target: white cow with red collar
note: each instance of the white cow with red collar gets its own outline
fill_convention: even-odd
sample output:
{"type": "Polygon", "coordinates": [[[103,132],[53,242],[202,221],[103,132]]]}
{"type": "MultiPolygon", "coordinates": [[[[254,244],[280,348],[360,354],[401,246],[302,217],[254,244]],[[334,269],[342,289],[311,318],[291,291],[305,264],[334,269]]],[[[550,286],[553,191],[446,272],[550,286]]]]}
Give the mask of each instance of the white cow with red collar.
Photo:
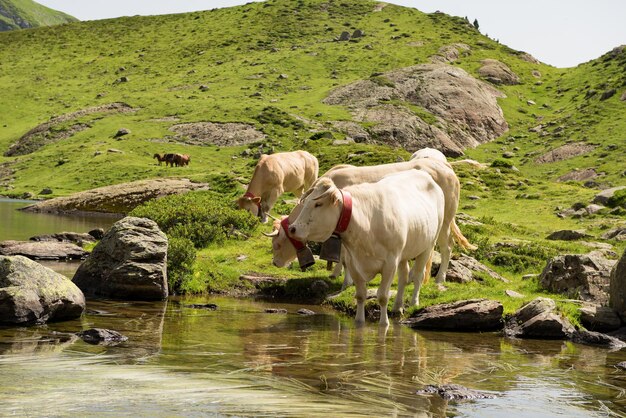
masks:
{"type": "Polygon", "coordinates": [[[359,184],[340,189],[330,178],[324,177],[317,180],[301,202],[301,211],[289,228],[289,234],[298,241],[326,241],[333,233],[340,234],[345,252],[345,263],[356,287],[357,310],[356,322],[365,322],[364,306],[367,294],[366,284],[379,273],[382,277],[377,296],[381,309],[380,326],[388,326],[387,308],[390,287],[397,270],[399,275],[397,301],[403,299],[404,286],[408,281],[407,271],[408,261],[415,258],[415,263],[410,273],[415,287],[411,303],[417,304],[427,262],[430,257],[443,224],[445,200],[442,190],[428,173],[420,170],[410,170],[386,176],[377,183],[359,184]]]}
{"type": "Polygon", "coordinates": [[[257,164],[253,175],[246,192],[237,202],[240,208],[250,211],[254,215],[259,217],[263,223],[267,222],[267,215],[273,207],[279,196],[286,192],[292,192],[299,198],[313,183],[318,177],[318,160],[307,151],[285,152],[261,156],[257,164]]]}
{"type": "MultiPolygon", "coordinates": [[[[445,156],[438,151],[425,148],[421,154],[416,153],[411,161],[405,162],[362,167],[348,166],[338,166],[331,169],[322,176],[332,179],[336,186],[341,188],[356,184],[377,182],[385,176],[394,173],[415,169],[427,172],[442,189],[445,197],[445,208],[443,226],[438,238],[438,242],[442,257],[442,262],[436,278],[436,283],[444,283],[453,245],[455,239],[464,249],[475,249],[462,234],[455,221],[455,215],[458,207],[460,191],[460,183],[453,169],[445,160],[445,156]]],[[[281,222],[275,222],[273,232],[265,235],[272,237],[273,264],[281,268],[296,258],[296,249],[285,228],[281,227],[281,222]]],[[[301,210],[302,205],[298,204],[283,223],[290,224],[294,222],[301,210]]],[[[342,289],[351,284],[350,275],[346,274],[342,289]]],[[[341,273],[341,265],[337,265],[332,275],[336,277],[341,273]]],[[[394,306],[394,311],[398,311],[399,307],[394,306]]]]}

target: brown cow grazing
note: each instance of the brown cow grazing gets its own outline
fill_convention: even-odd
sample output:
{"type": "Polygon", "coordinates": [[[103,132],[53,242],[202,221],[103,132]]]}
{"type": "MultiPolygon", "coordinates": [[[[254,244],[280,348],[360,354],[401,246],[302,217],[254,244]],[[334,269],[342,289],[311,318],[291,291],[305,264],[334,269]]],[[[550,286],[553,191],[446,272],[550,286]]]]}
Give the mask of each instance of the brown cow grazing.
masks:
{"type": "Polygon", "coordinates": [[[280,195],[286,192],[292,192],[299,197],[311,186],[318,176],[318,161],[314,156],[305,151],[294,151],[261,156],[255,170],[246,192],[237,202],[240,208],[250,211],[254,215],[259,216],[263,223],[267,222],[267,215],[280,195]]]}
{"type": "Polygon", "coordinates": [[[160,164],[164,161],[166,161],[165,156],[165,154],[162,155],[158,153],[155,153],[153,156],[153,158],[157,159],[158,163],[158,165],[162,165],[160,164]]]}
{"type": "Polygon", "coordinates": [[[190,161],[190,156],[186,154],[175,154],[174,161],[175,162],[177,166],[184,166],[189,165],[190,161]]]}

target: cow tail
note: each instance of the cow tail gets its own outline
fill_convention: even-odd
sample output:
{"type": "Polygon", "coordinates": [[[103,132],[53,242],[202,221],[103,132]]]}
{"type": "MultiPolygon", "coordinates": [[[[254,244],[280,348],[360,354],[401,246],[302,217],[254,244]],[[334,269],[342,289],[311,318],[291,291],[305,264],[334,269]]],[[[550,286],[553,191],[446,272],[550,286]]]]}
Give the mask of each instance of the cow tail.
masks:
{"type": "Polygon", "coordinates": [[[476,246],[470,243],[460,230],[454,219],[453,219],[450,225],[451,232],[452,232],[455,240],[461,247],[467,250],[476,250],[477,248],[476,246]]]}
{"type": "Polygon", "coordinates": [[[434,251],[431,251],[429,258],[425,266],[424,279],[423,277],[422,285],[423,285],[427,284],[431,275],[433,260],[434,251]]]}

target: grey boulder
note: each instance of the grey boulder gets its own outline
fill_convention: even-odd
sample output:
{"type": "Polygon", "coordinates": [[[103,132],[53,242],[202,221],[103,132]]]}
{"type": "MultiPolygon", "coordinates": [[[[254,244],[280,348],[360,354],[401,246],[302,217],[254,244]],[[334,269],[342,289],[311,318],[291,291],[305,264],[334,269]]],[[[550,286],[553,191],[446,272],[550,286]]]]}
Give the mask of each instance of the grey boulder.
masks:
{"type": "Polygon", "coordinates": [[[544,339],[570,339],[573,335],[575,330],[572,324],[566,319],[556,313],[556,303],[551,299],[539,297],[525,305],[515,312],[512,317],[507,320],[505,327],[505,334],[510,337],[544,339]]]}
{"type": "Polygon", "coordinates": [[[85,298],[80,289],[66,277],[23,256],[0,256],[0,324],[13,325],[27,325],[66,320],[77,318],[81,316],[85,308],[85,298]]]}
{"type": "Polygon", "coordinates": [[[473,299],[438,305],[427,307],[419,311],[412,317],[402,323],[412,328],[431,329],[463,331],[488,331],[502,328],[502,321],[503,307],[501,303],[496,301],[484,299],[473,299]]]}
{"type": "Polygon", "coordinates": [[[608,302],[609,280],[610,272],[615,262],[596,255],[589,254],[585,255],[570,254],[554,257],[549,261],[540,276],[540,283],[545,289],[555,292],[564,294],[571,298],[603,304],[608,302]]]}
{"type": "Polygon", "coordinates": [[[145,218],[127,217],[115,223],[94,248],[91,255],[79,268],[73,278],[74,283],[87,295],[93,296],[127,300],[161,300],[167,298],[168,292],[166,267],[168,242],[166,236],[154,221],[145,218]]]}

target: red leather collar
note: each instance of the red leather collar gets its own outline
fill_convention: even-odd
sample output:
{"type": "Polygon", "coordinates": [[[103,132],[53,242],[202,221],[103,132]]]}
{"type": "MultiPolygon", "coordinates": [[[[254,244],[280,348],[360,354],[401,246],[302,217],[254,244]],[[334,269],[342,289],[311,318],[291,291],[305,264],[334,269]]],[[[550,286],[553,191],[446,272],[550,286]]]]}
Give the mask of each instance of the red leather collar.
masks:
{"type": "Polygon", "coordinates": [[[352,199],[351,195],[348,191],[340,190],[341,195],[342,193],[343,206],[341,214],[336,227],[334,233],[339,234],[345,232],[349,224],[351,219],[352,207],[352,199]]]}
{"type": "Polygon", "coordinates": [[[295,239],[290,236],[288,231],[289,229],[289,221],[288,217],[286,217],[281,221],[281,225],[284,230],[287,237],[297,251],[299,251],[304,248],[305,248],[305,244],[302,242],[295,239]]]}
{"type": "MultiPolygon", "coordinates": [[[[244,197],[248,197],[252,199],[256,198],[257,196],[256,197],[253,193],[247,192],[242,196],[244,197]]],[[[255,202],[255,203],[259,209],[261,208],[260,199],[259,202],[255,202]]]]}

